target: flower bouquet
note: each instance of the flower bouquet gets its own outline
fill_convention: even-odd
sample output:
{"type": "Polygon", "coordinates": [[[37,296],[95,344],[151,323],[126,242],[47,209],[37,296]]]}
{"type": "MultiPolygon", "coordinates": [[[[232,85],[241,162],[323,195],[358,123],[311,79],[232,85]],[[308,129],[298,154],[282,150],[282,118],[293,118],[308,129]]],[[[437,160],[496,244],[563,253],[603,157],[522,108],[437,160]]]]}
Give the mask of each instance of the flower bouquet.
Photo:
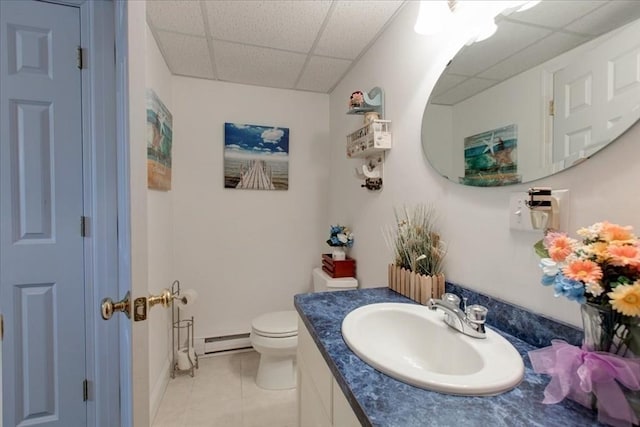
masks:
{"type": "Polygon", "coordinates": [[[638,423],[640,379],[640,347],[640,245],[630,226],[622,226],[604,221],[576,231],[582,240],[573,239],[565,233],[550,231],[535,246],[536,253],[541,257],[542,285],[553,286],[556,296],[563,296],[580,304],[584,330],[583,348],[578,348],[560,340],[552,340],[552,346],[528,352],[535,372],[550,374],[553,378],[545,391],[544,403],[556,403],[567,397],[585,406],[597,408],[600,421],[616,426],[628,426],[638,423]]]}
{"type": "MultiPolygon", "coordinates": [[[[554,286],[555,296],[563,296],[582,304],[583,318],[589,320],[590,312],[597,311],[603,313],[600,333],[595,337],[586,336],[587,339],[596,338],[594,342],[584,342],[591,350],[604,351],[623,356],[633,354],[640,355],[640,330],[638,326],[640,319],[640,249],[638,240],[632,232],[632,227],[624,227],[604,221],[576,231],[582,240],[571,239],[566,233],[550,231],[535,247],[538,254],[542,256],[540,264],[543,272],[542,285],[554,286]]],[[[585,331],[589,333],[586,329],[595,325],[585,324],[585,331]]]]}
{"type": "Polygon", "coordinates": [[[335,260],[343,260],[347,258],[343,248],[351,248],[354,243],[354,237],[349,228],[338,224],[330,226],[330,234],[329,239],[325,242],[330,246],[335,248],[332,253],[332,258],[335,260]]]}
{"type": "Polygon", "coordinates": [[[446,247],[439,234],[435,230],[435,213],[434,208],[421,204],[411,209],[405,207],[402,211],[394,210],[396,226],[385,230],[385,236],[388,246],[394,251],[394,263],[389,266],[389,288],[425,305],[429,298],[439,298],[444,292],[443,260],[446,253],[446,247]]]}

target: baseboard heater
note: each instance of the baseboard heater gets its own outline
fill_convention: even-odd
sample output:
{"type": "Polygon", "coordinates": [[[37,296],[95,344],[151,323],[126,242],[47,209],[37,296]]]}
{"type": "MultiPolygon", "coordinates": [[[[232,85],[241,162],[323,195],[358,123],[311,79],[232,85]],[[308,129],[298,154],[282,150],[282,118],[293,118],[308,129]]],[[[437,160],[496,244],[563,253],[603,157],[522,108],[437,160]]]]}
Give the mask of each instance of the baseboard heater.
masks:
{"type": "Polygon", "coordinates": [[[240,334],[236,334],[221,336],[204,338],[204,354],[212,354],[220,352],[235,350],[247,349],[252,347],[249,339],[250,333],[242,333],[240,334]]]}

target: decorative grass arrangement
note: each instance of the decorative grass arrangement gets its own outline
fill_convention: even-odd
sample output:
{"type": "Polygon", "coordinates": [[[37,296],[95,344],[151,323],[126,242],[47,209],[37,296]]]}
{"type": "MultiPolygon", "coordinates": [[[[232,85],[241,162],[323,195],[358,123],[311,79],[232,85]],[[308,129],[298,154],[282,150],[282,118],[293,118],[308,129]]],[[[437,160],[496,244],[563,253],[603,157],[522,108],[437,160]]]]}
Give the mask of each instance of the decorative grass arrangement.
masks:
{"type": "Polygon", "coordinates": [[[435,229],[435,211],[433,207],[424,204],[420,204],[412,208],[405,207],[401,210],[393,209],[397,226],[385,229],[385,237],[388,245],[394,252],[394,263],[389,266],[389,287],[394,290],[414,300],[424,304],[431,298],[439,298],[444,292],[443,260],[446,254],[446,246],[435,229]]]}

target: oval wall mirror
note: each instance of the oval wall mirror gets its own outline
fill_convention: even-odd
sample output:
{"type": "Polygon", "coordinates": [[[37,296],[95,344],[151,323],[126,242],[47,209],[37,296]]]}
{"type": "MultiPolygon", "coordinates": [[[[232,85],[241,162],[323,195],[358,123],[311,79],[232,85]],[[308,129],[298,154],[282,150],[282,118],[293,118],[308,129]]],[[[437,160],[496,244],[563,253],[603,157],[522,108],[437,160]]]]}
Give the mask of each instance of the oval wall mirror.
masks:
{"type": "Polygon", "coordinates": [[[471,186],[497,186],[528,182],[545,177],[582,162],[614,140],[640,119],[640,1],[543,1],[529,10],[496,17],[497,31],[491,38],[464,47],[450,62],[436,84],[425,109],[422,124],[422,143],[425,154],[431,165],[442,175],[452,181],[471,186]]]}

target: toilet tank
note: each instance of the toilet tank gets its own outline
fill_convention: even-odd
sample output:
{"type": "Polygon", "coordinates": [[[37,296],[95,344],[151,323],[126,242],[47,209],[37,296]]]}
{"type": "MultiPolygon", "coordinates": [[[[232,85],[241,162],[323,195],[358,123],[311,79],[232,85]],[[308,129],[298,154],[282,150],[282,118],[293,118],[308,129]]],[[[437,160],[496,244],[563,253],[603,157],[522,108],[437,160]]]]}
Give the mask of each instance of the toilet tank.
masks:
{"type": "Polygon", "coordinates": [[[312,272],[313,280],[314,292],[335,291],[344,290],[357,289],[358,285],[358,280],[352,277],[332,278],[319,267],[313,269],[313,274],[312,272]]]}

